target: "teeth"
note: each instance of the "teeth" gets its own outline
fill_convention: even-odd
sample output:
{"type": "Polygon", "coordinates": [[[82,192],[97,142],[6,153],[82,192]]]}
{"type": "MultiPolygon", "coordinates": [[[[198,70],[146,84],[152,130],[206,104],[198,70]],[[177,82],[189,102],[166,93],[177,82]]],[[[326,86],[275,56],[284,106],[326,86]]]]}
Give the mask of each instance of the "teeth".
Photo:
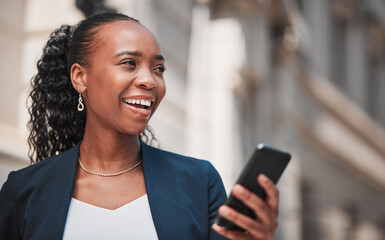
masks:
{"type": "Polygon", "coordinates": [[[150,107],[152,102],[150,100],[138,99],[123,99],[123,101],[129,104],[139,104],[145,106],[150,107]]]}
{"type": "Polygon", "coordinates": [[[150,107],[151,105],[151,101],[147,100],[141,100],[140,104],[146,106],[150,107]]]}

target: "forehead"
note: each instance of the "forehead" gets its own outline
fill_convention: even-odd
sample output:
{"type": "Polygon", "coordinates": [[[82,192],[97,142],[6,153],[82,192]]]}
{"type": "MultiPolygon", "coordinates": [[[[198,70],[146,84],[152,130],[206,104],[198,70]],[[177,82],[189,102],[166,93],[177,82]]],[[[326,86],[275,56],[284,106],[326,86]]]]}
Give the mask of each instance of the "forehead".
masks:
{"type": "Polygon", "coordinates": [[[154,55],[160,54],[160,50],[159,45],[152,33],[146,28],[141,24],[134,21],[128,20],[124,20],[120,21],[117,21],[105,24],[98,31],[96,35],[96,39],[99,45],[98,50],[103,50],[110,53],[111,55],[121,51],[133,50],[142,52],[145,55],[154,55]]]}

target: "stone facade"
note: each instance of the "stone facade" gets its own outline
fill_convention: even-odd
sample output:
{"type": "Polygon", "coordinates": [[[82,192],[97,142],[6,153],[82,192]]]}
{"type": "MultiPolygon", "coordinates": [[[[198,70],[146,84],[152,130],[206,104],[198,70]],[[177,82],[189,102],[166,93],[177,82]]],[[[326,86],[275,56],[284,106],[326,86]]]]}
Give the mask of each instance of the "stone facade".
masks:
{"type": "MultiPolygon", "coordinates": [[[[279,225],[275,239],[384,239],[385,201],[385,109],[382,105],[385,101],[385,3],[380,0],[355,1],[335,0],[276,0],[264,1],[242,0],[202,0],[198,1],[156,0],[104,1],[110,7],[137,18],[153,32],[159,41],[167,62],[166,80],[167,95],[150,124],[164,149],[210,160],[221,174],[228,191],[231,187],[247,158],[259,142],[266,142],[291,151],[293,158],[278,185],[281,191],[279,225]]],[[[25,124],[28,118],[25,106],[30,80],[36,71],[35,65],[50,32],[64,23],[73,24],[83,17],[73,1],[24,0],[0,1],[1,86],[0,91],[0,182],[4,181],[9,171],[28,165],[25,124]]]]}

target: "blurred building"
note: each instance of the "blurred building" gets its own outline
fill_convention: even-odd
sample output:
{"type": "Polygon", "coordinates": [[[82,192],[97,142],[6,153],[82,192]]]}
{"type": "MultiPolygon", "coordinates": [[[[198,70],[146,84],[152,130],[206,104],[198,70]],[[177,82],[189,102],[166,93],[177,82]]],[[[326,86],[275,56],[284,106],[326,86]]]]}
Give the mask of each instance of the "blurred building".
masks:
{"type": "MultiPolygon", "coordinates": [[[[154,33],[160,43],[167,65],[166,75],[167,95],[151,122],[163,149],[210,160],[217,167],[228,191],[248,157],[259,142],[266,142],[288,150],[292,153],[293,158],[278,185],[281,193],[279,223],[276,239],[385,239],[385,106],[385,3],[381,0],[253,0],[117,0],[99,1],[76,1],[84,12],[93,11],[116,10],[137,18],[154,33]],[[92,9],[86,2],[95,2],[92,9]]],[[[36,73],[36,62],[50,33],[62,24],[74,24],[85,16],[76,6],[74,1],[58,0],[2,0],[0,4],[0,82],[0,182],[4,181],[9,171],[28,165],[26,140],[27,136],[26,123],[28,116],[25,105],[31,77],[36,73]]]]}

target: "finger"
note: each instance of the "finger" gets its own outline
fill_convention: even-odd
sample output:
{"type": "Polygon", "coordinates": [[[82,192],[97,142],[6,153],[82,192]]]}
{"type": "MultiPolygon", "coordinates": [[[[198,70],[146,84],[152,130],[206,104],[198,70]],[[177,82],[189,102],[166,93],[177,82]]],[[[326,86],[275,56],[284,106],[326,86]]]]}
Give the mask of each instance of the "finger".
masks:
{"type": "Polygon", "coordinates": [[[251,218],[245,215],[240,213],[226,205],[222,205],[218,210],[218,213],[223,217],[232,222],[238,226],[242,228],[251,234],[252,236],[265,239],[270,237],[272,232],[273,228],[268,228],[262,224],[251,218]]]}
{"type": "Polygon", "coordinates": [[[236,184],[233,189],[233,192],[234,196],[244,203],[247,206],[252,209],[257,216],[259,221],[265,225],[270,229],[275,229],[277,226],[277,222],[275,219],[276,217],[275,212],[272,211],[262,199],[253,193],[242,186],[238,184],[236,184]]]}
{"type": "Polygon", "coordinates": [[[275,215],[275,218],[278,214],[279,194],[278,190],[272,180],[270,180],[267,176],[263,174],[259,174],[258,177],[258,182],[264,189],[266,193],[266,197],[265,201],[268,207],[272,210],[275,215]]]}
{"type": "Polygon", "coordinates": [[[218,224],[213,224],[212,226],[213,230],[214,230],[217,232],[221,235],[226,237],[230,239],[248,240],[252,238],[251,237],[250,235],[248,236],[244,233],[240,231],[226,229],[226,228],[216,225],[218,224]]]}

